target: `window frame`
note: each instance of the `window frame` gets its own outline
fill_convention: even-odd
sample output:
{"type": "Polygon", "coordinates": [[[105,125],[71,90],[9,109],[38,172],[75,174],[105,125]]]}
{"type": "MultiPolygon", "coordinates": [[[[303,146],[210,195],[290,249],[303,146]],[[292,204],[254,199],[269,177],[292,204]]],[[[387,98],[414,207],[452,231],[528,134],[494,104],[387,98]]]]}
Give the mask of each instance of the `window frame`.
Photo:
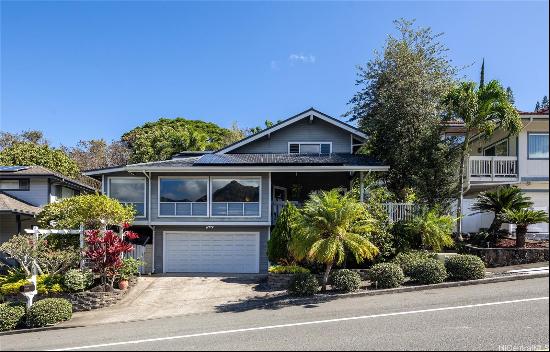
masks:
{"type": "Polygon", "coordinates": [[[30,191],[30,179],[28,178],[2,178],[0,181],[18,181],[18,188],[0,188],[0,191],[30,191]],[[23,180],[27,182],[27,187],[22,188],[21,184],[23,180]]]}
{"type": "Polygon", "coordinates": [[[549,158],[547,157],[538,158],[534,157],[530,157],[530,136],[533,135],[546,135],[550,140],[549,132],[543,132],[545,131],[538,132],[532,131],[534,132],[528,132],[527,135],[527,159],[530,160],[549,160],[549,158]]]}
{"type": "MultiPolygon", "coordinates": [[[[485,154],[486,150],[493,148],[495,148],[495,154],[496,154],[496,146],[501,144],[506,143],[506,148],[507,152],[506,153],[507,155],[505,156],[510,156],[510,145],[509,140],[508,138],[504,138],[488,146],[483,148],[483,156],[488,156],[486,155],[485,154]]],[[[495,155],[496,158],[498,155],[495,155]]]]}
{"type": "MultiPolygon", "coordinates": [[[[235,177],[227,176],[210,176],[210,182],[208,199],[209,197],[209,213],[211,218],[262,218],[262,176],[233,176],[235,177]],[[212,183],[216,180],[257,180],[259,185],[258,211],[258,215],[244,215],[244,210],[242,215],[214,215],[212,209],[214,203],[212,195],[213,188],[212,183]]],[[[246,204],[247,202],[222,202],[223,203],[239,203],[246,204]]],[[[257,203],[255,202],[249,202],[247,203],[257,203]]]]}
{"type": "MultiPolygon", "coordinates": [[[[158,176],[157,201],[157,215],[160,219],[161,217],[172,218],[178,218],[183,217],[181,218],[200,217],[210,217],[211,212],[210,208],[211,198],[210,190],[211,184],[209,176],[158,176]],[[201,180],[205,180],[207,185],[207,199],[206,203],[207,209],[207,215],[161,215],[160,210],[160,203],[161,205],[160,196],[161,196],[160,191],[160,187],[161,179],[184,179],[201,180]]],[[[192,202],[161,202],[164,203],[175,203],[173,204],[182,203],[194,203],[192,202]]]]}
{"type": "Polygon", "coordinates": [[[318,154],[302,154],[301,149],[301,144],[319,145],[319,153],[318,155],[331,155],[333,152],[333,147],[332,142],[326,141],[319,142],[317,141],[296,141],[292,142],[288,142],[287,151],[288,155],[316,155],[318,154]],[[329,153],[325,154],[321,153],[321,145],[324,144],[328,144],[330,149],[329,153]],[[290,146],[293,144],[298,144],[299,152],[297,153],[291,153],[290,150],[290,146]]]}
{"type": "MultiPolygon", "coordinates": [[[[144,196],[143,200],[144,208],[143,215],[136,215],[135,218],[141,218],[139,219],[147,218],[147,183],[147,179],[144,177],[121,176],[113,176],[111,177],[107,177],[107,194],[110,198],[111,196],[111,183],[110,185],[111,179],[124,180],[131,180],[133,181],[138,180],[143,180],[144,196]]],[[[119,200],[120,203],[124,205],[128,205],[129,204],[133,202],[123,202],[119,200]]]]}

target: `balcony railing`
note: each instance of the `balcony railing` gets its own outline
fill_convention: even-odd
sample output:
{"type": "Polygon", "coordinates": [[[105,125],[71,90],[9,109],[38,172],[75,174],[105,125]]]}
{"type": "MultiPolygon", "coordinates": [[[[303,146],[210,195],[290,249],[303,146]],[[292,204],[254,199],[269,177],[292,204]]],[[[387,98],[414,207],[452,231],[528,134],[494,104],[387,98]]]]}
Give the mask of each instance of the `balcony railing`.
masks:
{"type": "Polygon", "coordinates": [[[471,156],[469,159],[469,175],[470,181],[500,182],[515,181],[518,179],[518,162],[517,157],[513,156],[471,156]]]}

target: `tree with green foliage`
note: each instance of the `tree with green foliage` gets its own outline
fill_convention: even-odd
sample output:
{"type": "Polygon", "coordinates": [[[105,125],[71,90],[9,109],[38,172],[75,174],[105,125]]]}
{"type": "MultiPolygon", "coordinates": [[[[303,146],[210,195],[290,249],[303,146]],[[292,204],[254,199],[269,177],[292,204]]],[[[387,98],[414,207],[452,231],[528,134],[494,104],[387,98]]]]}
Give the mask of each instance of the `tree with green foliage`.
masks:
{"type": "Polygon", "coordinates": [[[476,199],[475,203],[473,204],[472,209],[478,213],[487,212],[491,212],[495,214],[495,216],[488,231],[491,234],[493,243],[496,242],[498,236],[498,232],[504,221],[505,210],[515,211],[531,207],[533,204],[530,199],[522,190],[515,186],[509,187],[499,187],[493,191],[489,191],[481,192],[476,199]]]}
{"type": "Polygon", "coordinates": [[[541,102],[537,101],[535,107],[534,112],[538,112],[541,108],[540,103],[541,102]]]}
{"type": "Polygon", "coordinates": [[[540,223],[548,223],[549,221],[548,214],[541,210],[521,209],[519,210],[506,210],[504,215],[505,221],[516,225],[516,247],[521,248],[526,247],[526,236],[529,225],[540,223]]]}
{"type": "Polygon", "coordinates": [[[216,150],[226,145],[230,131],[215,124],[198,120],[189,120],[182,118],[169,119],[167,118],[162,118],[154,122],[148,122],[125,133],[121,139],[128,144],[131,151],[130,160],[131,163],[137,163],[164,160],[168,159],[173,155],[179,152],[188,151],[216,150]]]}
{"type": "MultiPolygon", "coordinates": [[[[459,185],[458,190],[458,195],[457,218],[462,219],[462,206],[464,187],[464,174],[467,160],[469,155],[470,141],[473,133],[481,133],[487,138],[491,137],[497,127],[501,128],[506,131],[511,135],[517,135],[522,128],[521,119],[517,111],[509,101],[505,90],[498,81],[492,80],[487,84],[476,89],[476,84],[473,82],[460,82],[451,89],[445,98],[444,102],[447,106],[448,117],[453,120],[463,121],[465,130],[464,139],[461,146],[461,151],[458,180],[459,185]]],[[[458,233],[460,236],[462,229],[461,220],[459,220],[458,233]]]]}
{"type": "Polygon", "coordinates": [[[400,35],[389,37],[382,52],[377,54],[365,67],[359,67],[357,84],[361,88],[350,101],[351,109],[346,115],[352,120],[356,120],[359,127],[370,137],[362,151],[378,159],[391,168],[384,176],[388,188],[403,200],[405,189],[416,189],[419,201],[427,203],[441,203],[448,205],[456,192],[458,161],[457,149],[450,140],[440,138],[443,133],[442,114],[444,108],[442,101],[452,84],[456,71],[447,57],[447,48],[439,42],[440,34],[434,34],[430,28],[416,28],[414,22],[401,19],[395,23],[400,35]]]}
{"type": "Polygon", "coordinates": [[[270,262],[282,265],[292,265],[295,261],[289,250],[289,244],[292,237],[294,227],[299,216],[299,211],[291,202],[286,202],[279,215],[277,218],[276,222],[267,245],[268,258],[270,262]]]}
{"type": "Polygon", "coordinates": [[[39,144],[28,142],[20,143],[18,142],[0,151],[0,165],[11,166],[30,166],[35,165],[42,166],[51,170],[72,178],[76,178],[80,177],[80,170],[76,162],[59,149],[52,148],[47,145],[39,144]]]}
{"type": "Polygon", "coordinates": [[[483,57],[480,73],[480,80],[479,87],[482,88],[484,86],[485,78],[484,59],[484,58],[483,57]]]}
{"type": "Polygon", "coordinates": [[[430,249],[437,252],[441,251],[444,247],[450,247],[454,245],[452,234],[456,219],[449,215],[441,215],[439,210],[434,208],[420,215],[415,217],[410,221],[406,223],[407,229],[412,233],[421,238],[421,241],[423,249],[430,249]]]}
{"type": "Polygon", "coordinates": [[[44,137],[43,132],[38,130],[26,130],[19,133],[0,132],[0,151],[13,145],[19,143],[30,143],[44,145],[48,145],[49,143],[44,137]]]}
{"type": "Polygon", "coordinates": [[[549,107],[549,101],[547,96],[546,95],[542,98],[541,105],[541,109],[548,109],[549,107]]]}
{"type": "Polygon", "coordinates": [[[131,207],[123,205],[115,199],[110,198],[106,195],[94,194],[87,194],[63,199],[58,202],[47,204],[39,214],[38,218],[38,222],[41,227],[63,229],[77,229],[82,224],[89,229],[96,229],[111,225],[119,226],[125,223],[131,223],[134,218],[135,210],[131,207]]]}
{"type": "Polygon", "coordinates": [[[323,279],[322,288],[325,292],[332,267],[336,264],[340,265],[345,261],[347,253],[353,255],[359,264],[366,259],[372,260],[379,252],[377,247],[365,236],[371,231],[373,219],[369,215],[364,205],[349,193],[343,194],[341,190],[335,189],[330,191],[321,191],[310,194],[309,198],[305,203],[297,222],[296,230],[290,244],[290,251],[297,260],[306,259],[313,262],[324,264],[326,269],[323,279]]]}
{"type": "Polygon", "coordinates": [[[515,105],[515,99],[514,94],[511,88],[511,87],[508,86],[506,89],[506,93],[509,101],[511,105],[515,105]]]}

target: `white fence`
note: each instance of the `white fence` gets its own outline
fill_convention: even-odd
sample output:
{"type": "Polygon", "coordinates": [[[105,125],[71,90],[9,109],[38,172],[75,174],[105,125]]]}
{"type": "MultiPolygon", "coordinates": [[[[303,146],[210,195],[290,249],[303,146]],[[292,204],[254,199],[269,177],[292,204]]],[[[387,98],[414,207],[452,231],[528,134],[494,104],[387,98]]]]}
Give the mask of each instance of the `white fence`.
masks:
{"type": "Polygon", "coordinates": [[[402,220],[410,220],[419,213],[420,209],[420,205],[413,203],[384,203],[383,206],[386,210],[391,221],[396,222],[402,220]]]}

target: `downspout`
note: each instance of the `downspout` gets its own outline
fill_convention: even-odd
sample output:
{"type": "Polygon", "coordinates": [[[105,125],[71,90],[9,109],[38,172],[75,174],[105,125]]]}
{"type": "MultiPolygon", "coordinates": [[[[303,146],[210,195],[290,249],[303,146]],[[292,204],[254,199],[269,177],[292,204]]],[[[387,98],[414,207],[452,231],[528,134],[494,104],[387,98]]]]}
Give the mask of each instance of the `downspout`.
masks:
{"type": "Polygon", "coordinates": [[[152,202],[151,193],[151,172],[148,173],[144,171],[142,171],[146,178],[148,183],[148,197],[145,198],[148,200],[148,204],[147,211],[148,211],[147,218],[147,225],[152,231],[152,248],[151,269],[151,273],[155,273],[155,227],[151,225],[151,206],[152,202]]]}

